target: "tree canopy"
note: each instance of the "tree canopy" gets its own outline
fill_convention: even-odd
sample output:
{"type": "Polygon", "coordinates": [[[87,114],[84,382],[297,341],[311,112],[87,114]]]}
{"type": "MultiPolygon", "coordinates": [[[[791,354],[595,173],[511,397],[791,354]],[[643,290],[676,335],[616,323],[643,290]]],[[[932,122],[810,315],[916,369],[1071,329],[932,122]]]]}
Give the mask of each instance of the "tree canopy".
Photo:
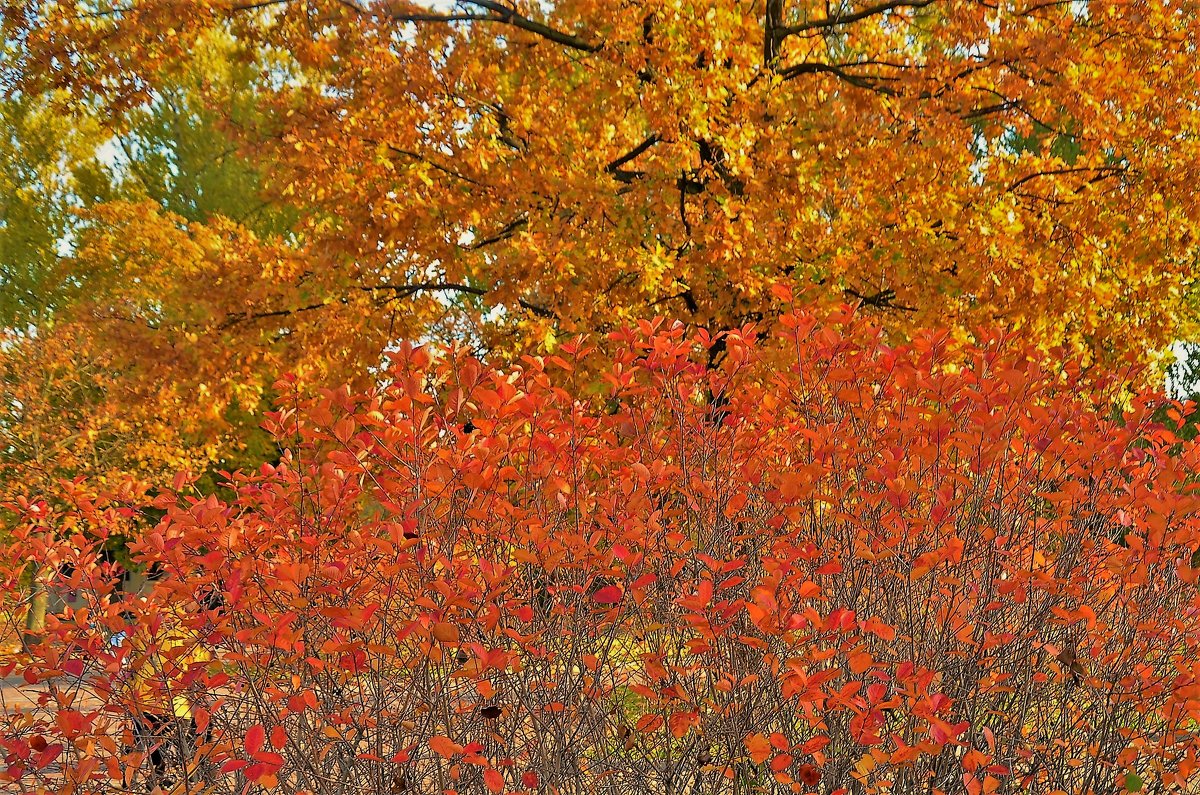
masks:
{"type": "Polygon", "coordinates": [[[6,79],[14,96],[52,91],[68,107],[85,109],[127,147],[126,170],[139,178],[141,202],[103,202],[97,235],[82,235],[67,268],[73,274],[120,273],[75,309],[152,326],[102,331],[171,367],[180,345],[196,353],[177,377],[207,385],[247,381],[246,368],[309,368],[324,375],[378,365],[382,351],[399,338],[451,339],[507,354],[549,346],[562,336],[666,312],[713,332],[756,320],[768,329],[781,310],[769,288],[783,282],[813,302],[858,301],[899,338],[933,324],[961,331],[1002,323],[1048,346],[1066,345],[1087,364],[1147,358],[1194,331],[1197,209],[1197,21],[1181,4],[1169,2],[734,2],[517,3],[196,2],[181,16],[176,3],[153,0],[120,6],[87,2],[16,2],[5,18],[18,53],[6,79]]]}

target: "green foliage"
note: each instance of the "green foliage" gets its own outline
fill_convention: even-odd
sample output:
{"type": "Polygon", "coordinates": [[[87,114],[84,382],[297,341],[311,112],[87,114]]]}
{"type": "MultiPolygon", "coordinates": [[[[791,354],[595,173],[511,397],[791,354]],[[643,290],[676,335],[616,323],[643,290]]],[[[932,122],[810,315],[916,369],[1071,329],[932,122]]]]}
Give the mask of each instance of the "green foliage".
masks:
{"type": "Polygon", "coordinates": [[[229,218],[263,236],[288,233],[296,215],[262,197],[262,169],[240,151],[236,136],[254,136],[262,131],[266,122],[258,106],[261,97],[257,90],[263,65],[237,49],[236,43],[226,35],[213,33],[174,77],[174,81],[158,90],[154,101],[127,114],[126,129],[114,139],[124,189],[130,199],[150,198],[166,211],[192,222],[205,223],[218,216],[229,218]]]}
{"type": "Polygon", "coordinates": [[[68,284],[60,282],[57,266],[62,253],[69,248],[80,223],[76,211],[112,195],[106,169],[96,157],[99,129],[87,116],[65,113],[55,97],[18,97],[0,98],[0,204],[0,326],[25,326],[45,319],[62,301],[68,284]]]}

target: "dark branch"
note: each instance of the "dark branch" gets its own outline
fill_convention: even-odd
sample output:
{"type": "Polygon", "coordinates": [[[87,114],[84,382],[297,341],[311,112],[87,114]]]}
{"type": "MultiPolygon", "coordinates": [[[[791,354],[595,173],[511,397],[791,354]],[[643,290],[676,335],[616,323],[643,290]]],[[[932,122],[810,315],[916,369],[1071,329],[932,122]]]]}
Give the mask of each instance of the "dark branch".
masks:
{"type": "Polygon", "coordinates": [[[730,193],[736,196],[744,196],[745,184],[727,165],[727,157],[721,148],[706,139],[701,139],[697,141],[702,162],[711,165],[730,193]]]}
{"type": "Polygon", "coordinates": [[[457,283],[432,282],[405,285],[384,284],[369,286],[358,288],[365,291],[380,291],[385,290],[394,292],[399,297],[407,297],[419,292],[432,291],[449,291],[466,293],[478,296],[484,295],[489,291],[479,287],[457,283]]]}
{"type": "Polygon", "coordinates": [[[860,21],[869,17],[900,8],[921,8],[932,4],[936,0],[888,0],[888,1],[864,8],[857,12],[835,15],[815,20],[808,21],[798,25],[785,27],[777,30],[777,35],[781,38],[809,31],[829,28],[860,21]]]}
{"type": "Polygon", "coordinates": [[[631,182],[643,176],[645,172],[620,169],[623,165],[635,159],[661,141],[660,135],[653,133],[633,149],[607,164],[604,169],[605,173],[610,174],[619,181],[626,182],[631,182]]]}
{"type": "Polygon", "coordinates": [[[914,307],[894,303],[896,296],[894,289],[886,288],[872,294],[863,294],[852,288],[845,288],[844,293],[860,300],[863,305],[881,309],[892,309],[909,312],[916,311],[914,307]]]}
{"type": "Polygon", "coordinates": [[[1120,166],[1102,166],[1100,167],[1080,167],[1048,170],[1029,174],[1015,181],[1006,188],[1006,192],[1011,192],[1024,184],[1040,177],[1066,175],[1080,173],[1093,173],[1097,175],[1088,181],[1088,185],[1111,177],[1125,173],[1127,169],[1120,166]]]}
{"type": "Polygon", "coordinates": [[[448,22],[461,21],[494,22],[509,25],[534,34],[569,48],[591,53],[599,51],[604,46],[603,42],[595,43],[575,35],[558,30],[519,14],[513,9],[492,0],[460,0],[461,5],[468,5],[485,10],[488,14],[440,14],[392,12],[386,15],[394,21],[419,23],[426,22],[448,22]]]}
{"type": "Polygon", "coordinates": [[[885,81],[894,80],[898,78],[879,75],[857,75],[845,70],[851,67],[869,65],[864,63],[831,64],[815,62],[805,62],[788,67],[779,73],[784,80],[789,80],[804,74],[831,74],[849,84],[856,87],[881,93],[891,96],[899,96],[895,90],[879,85],[873,81],[885,81]]]}
{"type": "MultiPolygon", "coordinates": [[[[473,185],[482,186],[480,182],[443,165],[431,160],[424,156],[416,152],[399,148],[389,144],[388,149],[391,153],[412,158],[448,175],[473,185]]],[[[372,143],[370,139],[365,139],[372,143]]]]}
{"type": "Polygon", "coordinates": [[[695,314],[698,310],[698,305],[690,288],[680,293],[661,297],[649,303],[648,306],[653,307],[674,300],[682,299],[689,312],[695,314]]]}
{"type": "Polygon", "coordinates": [[[677,181],[677,186],[679,193],[678,210],[680,219],[686,235],[689,240],[692,236],[692,228],[687,216],[686,197],[688,193],[698,193],[703,191],[703,184],[689,178],[685,171],[677,181]]]}
{"type": "Polygon", "coordinates": [[[235,12],[255,10],[276,5],[287,4],[293,0],[262,0],[259,2],[254,2],[243,4],[233,6],[231,10],[235,12]]]}
{"type": "Polygon", "coordinates": [[[278,317],[285,317],[326,307],[334,303],[344,303],[348,301],[344,298],[339,301],[326,301],[289,309],[274,310],[258,312],[247,312],[228,315],[226,320],[218,326],[218,330],[225,330],[243,322],[278,317]]]}
{"type": "MultiPolygon", "coordinates": [[[[379,291],[392,291],[398,299],[407,298],[420,292],[450,291],[479,296],[487,295],[491,290],[481,287],[459,283],[439,282],[428,282],[406,285],[398,285],[384,284],[360,287],[359,289],[372,292],[379,291]]],[[[540,317],[551,319],[557,319],[557,315],[548,308],[533,303],[523,298],[518,298],[518,304],[523,308],[540,317]]]]}
{"type": "Polygon", "coordinates": [[[548,308],[532,303],[521,297],[518,302],[521,307],[531,312],[535,315],[543,318],[552,319],[557,319],[557,315],[548,308]]]}
{"type": "Polygon", "coordinates": [[[495,234],[463,246],[466,250],[475,251],[494,244],[511,238],[518,230],[527,225],[528,222],[527,217],[519,217],[505,226],[495,234]]]}

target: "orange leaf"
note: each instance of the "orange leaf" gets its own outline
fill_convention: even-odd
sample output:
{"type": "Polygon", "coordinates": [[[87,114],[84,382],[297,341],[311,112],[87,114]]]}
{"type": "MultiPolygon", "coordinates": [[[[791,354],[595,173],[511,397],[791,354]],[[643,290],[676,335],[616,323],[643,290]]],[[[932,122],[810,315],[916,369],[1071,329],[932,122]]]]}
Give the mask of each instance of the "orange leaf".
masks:
{"type": "Polygon", "coordinates": [[[744,492],[738,492],[729,499],[724,510],[724,514],[727,519],[733,519],[742,509],[748,503],[748,495],[744,492]]]}
{"type": "Polygon", "coordinates": [[[439,735],[435,735],[429,739],[428,743],[430,748],[441,757],[450,758],[462,752],[463,747],[453,742],[450,738],[439,735]]]}
{"type": "Polygon", "coordinates": [[[766,759],[770,757],[773,751],[771,744],[767,737],[760,733],[755,733],[745,738],[744,743],[750,755],[751,760],[758,764],[763,763],[766,759]]]}
{"type": "Polygon", "coordinates": [[[444,622],[434,623],[431,631],[434,638],[440,642],[446,644],[458,643],[460,637],[458,627],[453,624],[444,622]]]}

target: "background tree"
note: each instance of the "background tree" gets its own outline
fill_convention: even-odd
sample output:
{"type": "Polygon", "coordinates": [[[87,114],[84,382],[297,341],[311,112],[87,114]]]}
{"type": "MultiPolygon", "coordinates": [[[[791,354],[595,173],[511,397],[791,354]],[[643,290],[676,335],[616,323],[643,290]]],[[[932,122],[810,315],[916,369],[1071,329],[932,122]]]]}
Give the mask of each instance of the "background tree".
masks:
{"type": "Polygon", "coordinates": [[[261,199],[257,166],[237,153],[222,129],[227,124],[253,125],[255,67],[240,60],[228,38],[213,34],[187,64],[180,65],[172,83],[159,86],[154,100],[125,114],[120,121],[98,122],[104,111],[54,92],[29,98],[17,91],[7,106],[14,119],[8,140],[6,199],[0,238],[4,264],[4,328],[0,356],[7,388],[0,428],[6,442],[0,455],[0,482],[31,490],[49,489],[63,476],[168,475],[178,469],[260,462],[272,454],[257,427],[270,360],[253,364],[253,354],[234,366],[192,346],[206,299],[227,289],[217,268],[222,250],[258,236],[284,238],[292,225],[286,209],[261,199]]]}

